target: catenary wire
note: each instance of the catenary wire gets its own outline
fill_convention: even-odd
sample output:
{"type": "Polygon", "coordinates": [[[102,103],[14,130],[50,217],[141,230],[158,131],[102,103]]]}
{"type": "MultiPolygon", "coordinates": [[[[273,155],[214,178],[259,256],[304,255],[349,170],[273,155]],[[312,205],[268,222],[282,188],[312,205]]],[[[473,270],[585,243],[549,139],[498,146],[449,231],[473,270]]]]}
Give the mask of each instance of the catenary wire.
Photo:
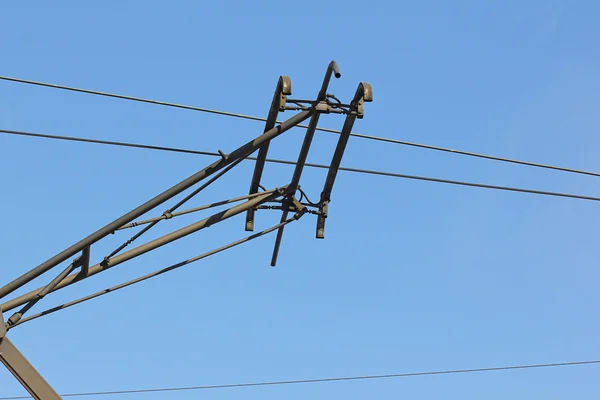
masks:
{"type": "MultiPolygon", "coordinates": [[[[163,388],[108,391],[86,392],[63,394],[60,396],[65,397],[99,396],[106,395],[132,394],[166,392],[188,391],[216,389],[287,385],[298,384],[306,384],[348,381],[369,380],[412,377],[421,376],[449,375],[473,373],[515,370],[536,369],[558,367],[579,366],[586,365],[599,364],[600,360],[591,360],[587,361],[581,361],[538,364],[518,365],[494,367],[465,369],[414,372],[393,374],[353,376],[311,379],[278,381],[272,381],[245,383],[213,385],[178,387],[169,387],[163,388]]],[[[32,397],[24,396],[14,396],[12,397],[0,397],[0,400],[14,400],[29,399],[32,397]]]]}
{"type": "MultiPolygon", "coordinates": [[[[193,106],[136,97],[91,90],[55,84],[4,76],[0,76],[0,80],[8,81],[58,89],[115,98],[158,105],[191,110],[257,121],[266,121],[266,118],[193,106]]],[[[425,144],[357,133],[354,132],[349,135],[365,139],[438,151],[479,158],[528,166],[600,177],[600,173],[596,172],[576,169],[520,160],[460,150],[425,144]]],[[[340,130],[316,127],[316,130],[336,134],[341,134],[340,130]]],[[[307,128],[308,126],[304,124],[299,124],[298,127],[307,128]]]]}
{"type": "MultiPolygon", "coordinates": [[[[513,187],[485,184],[436,178],[372,170],[347,167],[339,167],[340,171],[352,172],[362,174],[383,176],[448,184],[497,190],[518,192],[541,195],[578,199],[592,201],[600,201],[600,197],[587,196],[565,193],[545,191],[513,187]]],[[[0,129],[0,133],[33,137],[100,144],[118,146],[164,151],[220,157],[219,153],[161,146],[123,142],[101,140],[77,137],[53,135],[9,130],[0,129]]],[[[290,165],[296,165],[295,161],[276,159],[267,159],[266,162],[290,165]]],[[[312,163],[306,163],[305,166],[313,168],[329,169],[328,165],[312,163]]],[[[246,160],[256,160],[256,157],[247,157],[246,160]]]]}

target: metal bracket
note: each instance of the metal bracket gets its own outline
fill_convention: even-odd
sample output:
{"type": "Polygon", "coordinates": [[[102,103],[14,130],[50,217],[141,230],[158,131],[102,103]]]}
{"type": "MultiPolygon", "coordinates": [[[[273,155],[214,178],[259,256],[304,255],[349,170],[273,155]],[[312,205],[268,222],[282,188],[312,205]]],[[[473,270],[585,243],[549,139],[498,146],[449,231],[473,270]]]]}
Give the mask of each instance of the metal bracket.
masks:
{"type": "Polygon", "coordinates": [[[90,245],[82,250],[82,254],[77,258],[73,261],[73,268],[75,269],[79,267],[81,267],[80,275],[83,277],[87,277],[89,269],[90,263],[90,245]]]}
{"type": "MultiPolygon", "coordinates": [[[[276,124],[278,113],[286,109],[287,96],[292,95],[292,85],[290,77],[286,76],[280,76],[269,111],[264,130],[265,132],[273,128],[276,124]]],[[[250,187],[249,194],[254,194],[258,192],[265,164],[270,142],[266,142],[260,147],[256,162],[250,187]]],[[[249,209],[246,214],[246,220],[245,231],[254,231],[254,219],[255,209],[249,209]]]]}
{"type": "Polygon", "coordinates": [[[0,341],[4,338],[7,332],[7,326],[4,319],[1,307],[0,309],[0,341]]]}

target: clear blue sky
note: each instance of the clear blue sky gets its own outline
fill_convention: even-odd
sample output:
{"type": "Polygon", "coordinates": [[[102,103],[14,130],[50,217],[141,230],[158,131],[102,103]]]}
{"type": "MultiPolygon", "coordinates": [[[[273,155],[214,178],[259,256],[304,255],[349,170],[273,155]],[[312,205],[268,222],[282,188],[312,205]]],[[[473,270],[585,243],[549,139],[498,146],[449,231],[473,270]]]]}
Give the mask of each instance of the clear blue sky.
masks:
{"type": "MultiPolygon", "coordinates": [[[[326,241],[314,240],[314,219],[309,215],[286,231],[277,269],[269,267],[273,235],[178,271],[12,330],[13,340],[60,393],[393,373],[593,359],[599,357],[598,230],[599,203],[342,173],[334,190],[326,241]]],[[[3,5],[0,33],[0,74],[256,115],[265,117],[279,74],[291,75],[296,98],[315,97],[328,61],[337,59],[343,75],[329,90],[347,101],[362,80],[372,83],[375,99],[355,126],[357,132],[573,167],[600,171],[600,51],[599,2],[589,1],[472,1],[352,2],[137,1],[109,2],[11,2],[3,5]]],[[[0,136],[1,284],[12,279],[213,160],[206,157],[16,137],[0,136]]],[[[0,82],[0,128],[195,148],[208,151],[229,151],[261,132],[262,123],[10,83],[0,82]]],[[[600,393],[599,366],[176,393],[115,396],[111,399],[399,399],[566,399],[596,399],[600,393]]],[[[528,168],[352,138],[344,160],[346,166],[600,196],[597,178],[528,168]]],[[[36,310],[95,291],[203,252],[244,235],[242,217],[195,235],[45,299],[36,310]]],[[[246,194],[251,176],[252,163],[245,164],[191,205],[246,194]]],[[[295,129],[272,145],[273,157],[295,158],[303,133],[295,129]]],[[[336,136],[319,132],[308,160],[329,162],[336,136]]],[[[271,187],[288,183],[292,168],[269,164],[264,183],[271,187]]],[[[307,169],[302,185],[317,199],[325,172],[307,169]]],[[[8,372],[0,368],[0,396],[25,393],[8,372]]],[[[91,249],[95,263],[128,235],[129,231],[91,249]]],[[[193,221],[196,216],[163,224],[149,238],[193,221]]],[[[267,228],[279,215],[260,211],[256,227],[267,228]]],[[[342,116],[324,116],[321,126],[341,128],[342,116]]]]}

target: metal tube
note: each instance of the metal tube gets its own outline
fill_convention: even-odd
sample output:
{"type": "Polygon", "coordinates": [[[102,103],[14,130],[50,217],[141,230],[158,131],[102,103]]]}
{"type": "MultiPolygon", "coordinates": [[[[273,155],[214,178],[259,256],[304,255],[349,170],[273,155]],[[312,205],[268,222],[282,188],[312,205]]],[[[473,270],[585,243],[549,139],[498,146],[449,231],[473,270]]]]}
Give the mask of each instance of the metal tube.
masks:
{"type": "Polygon", "coordinates": [[[107,225],[75,244],[4,286],[0,290],[0,298],[4,297],[20,287],[31,281],[85,248],[115,231],[115,230],[139,217],[148,211],[161,204],[192,186],[205,178],[238,159],[246,157],[266,143],[298,124],[309,118],[315,112],[312,110],[301,112],[235,150],[230,154],[217,161],[155,197],[107,225]]]}
{"type": "MultiPolygon", "coordinates": [[[[271,266],[275,268],[276,264],[280,248],[282,238],[284,231],[284,225],[282,225],[278,230],[275,243],[271,261],[271,266]]],[[[286,208],[282,213],[281,220],[282,222],[286,220],[289,212],[286,206],[286,208]]]]}
{"type": "Polygon", "coordinates": [[[303,169],[307,159],[307,157],[315,132],[319,120],[320,114],[316,113],[311,117],[300,152],[298,158],[293,174],[293,176],[290,184],[290,188],[295,191],[299,183],[303,169]]]}
{"type": "MultiPolygon", "coordinates": [[[[85,279],[96,274],[162,246],[219,222],[241,213],[249,209],[280,196],[280,192],[273,192],[252,199],[244,203],[218,213],[166,235],[149,242],[116,256],[112,259],[89,268],[88,274],[85,278],[77,274],[73,274],[68,276],[58,284],[53,291],[58,290],[80,280],[85,279]]],[[[35,297],[39,293],[40,288],[8,301],[0,306],[0,310],[7,311],[26,303],[35,297]]]]}
{"type": "Polygon", "coordinates": [[[252,235],[246,237],[205,253],[156,271],[134,279],[89,295],[60,305],[22,319],[20,322],[11,327],[12,328],[27,322],[38,318],[70,307],[92,299],[132,285],[163,274],[200,260],[249,241],[272,232],[298,219],[301,215],[298,217],[294,216],[272,227],[252,235]]]}
{"type": "Polygon", "coordinates": [[[340,78],[341,76],[337,62],[333,59],[328,66],[324,80],[320,91],[318,96],[317,101],[321,101],[324,100],[327,94],[327,88],[331,79],[331,76],[334,72],[336,78],[340,78]]]}
{"type": "MultiPolygon", "coordinates": [[[[291,94],[292,87],[290,78],[286,76],[280,76],[272,101],[265,124],[265,131],[270,130],[276,123],[278,114],[283,106],[285,105],[286,96],[291,94]]],[[[270,143],[268,142],[260,147],[253,174],[249,191],[249,195],[258,192],[259,187],[263,172],[270,143]]],[[[254,231],[254,218],[255,210],[251,209],[247,211],[245,231],[254,231]]]]}
{"type": "Polygon", "coordinates": [[[320,214],[317,218],[316,238],[320,239],[324,239],[325,222],[328,212],[328,204],[331,200],[331,194],[341,163],[353,126],[357,118],[362,118],[363,112],[364,102],[371,102],[373,99],[371,85],[365,82],[361,82],[358,87],[351,104],[356,111],[347,115],[336,146],[320,198],[320,214]]]}
{"type": "MultiPolygon", "coordinates": [[[[196,212],[215,207],[239,201],[254,198],[261,195],[274,192],[274,190],[268,191],[242,196],[205,205],[185,210],[178,212],[173,212],[169,218],[183,215],[196,212]]],[[[127,224],[117,230],[121,230],[138,226],[150,223],[155,221],[167,219],[167,216],[161,214],[161,216],[127,224]]]]}
{"type": "Polygon", "coordinates": [[[56,392],[44,379],[39,373],[19,351],[6,336],[0,339],[0,360],[15,377],[33,398],[37,400],[60,400],[62,399],[56,392]]]}
{"type": "Polygon", "coordinates": [[[7,321],[10,326],[15,325],[22,317],[26,313],[38,302],[42,299],[49,293],[76,268],[76,264],[72,263],[66,268],[46,286],[31,300],[19,311],[13,314],[7,321]]]}

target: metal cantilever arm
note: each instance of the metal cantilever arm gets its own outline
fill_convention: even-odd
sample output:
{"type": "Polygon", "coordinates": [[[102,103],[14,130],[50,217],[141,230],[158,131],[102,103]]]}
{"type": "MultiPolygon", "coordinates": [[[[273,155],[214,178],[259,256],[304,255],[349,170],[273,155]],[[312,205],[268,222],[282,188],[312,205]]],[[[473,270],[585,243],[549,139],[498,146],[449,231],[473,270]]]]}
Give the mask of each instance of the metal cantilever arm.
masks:
{"type": "MultiPolygon", "coordinates": [[[[272,191],[262,194],[243,203],[217,213],[211,216],[191,224],[120,254],[109,260],[90,267],[87,275],[83,277],[76,273],[67,276],[54,286],[50,292],[54,292],[72,284],[80,280],[85,279],[137,257],[174,241],[211,226],[234,216],[245,212],[249,209],[270,201],[287,194],[287,188],[283,187],[276,191],[272,191]]],[[[5,312],[27,303],[36,297],[43,288],[39,288],[8,301],[0,305],[0,309],[5,312]]]]}
{"type": "Polygon", "coordinates": [[[310,110],[298,113],[289,119],[270,129],[237,149],[187,178],[105,226],[44,262],[6,285],[0,288],[0,299],[11,293],[84,249],[94,243],[109,235],[117,229],[139,217],[152,209],[186,190],[211,175],[235,162],[240,159],[246,158],[264,144],[311,117],[314,111],[310,110]]]}
{"type": "Polygon", "coordinates": [[[320,213],[317,219],[316,237],[320,239],[324,238],[325,223],[328,213],[328,205],[331,200],[331,194],[340,166],[355,120],[364,116],[364,103],[373,101],[372,89],[369,83],[361,82],[358,87],[354,97],[351,103],[352,109],[346,118],[330,165],[321,196],[319,209],[320,213]]]}
{"type": "MultiPolygon", "coordinates": [[[[280,76],[273,98],[265,125],[265,132],[271,129],[275,126],[277,118],[279,112],[285,110],[287,96],[292,94],[292,86],[290,77],[286,76],[280,76]]],[[[270,142],[266,142],[260,147],[255,166],[249,192],[250,195],[257,193],[259,188],[266,160],[270,142]]],[[[245,231],[254,231],[254,219],[255,209],[249,209],[246,215],[246,220],[245,231]]]]}

